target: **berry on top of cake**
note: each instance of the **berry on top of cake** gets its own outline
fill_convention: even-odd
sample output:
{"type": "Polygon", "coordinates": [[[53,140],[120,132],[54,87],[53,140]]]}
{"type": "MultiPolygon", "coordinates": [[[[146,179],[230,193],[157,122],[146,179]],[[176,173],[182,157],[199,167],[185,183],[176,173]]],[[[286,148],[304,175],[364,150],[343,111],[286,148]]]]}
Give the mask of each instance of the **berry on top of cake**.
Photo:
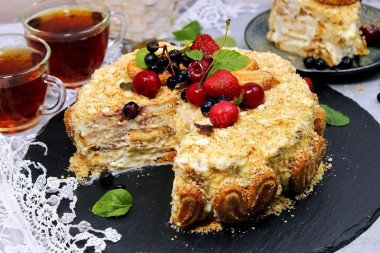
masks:
{"type": "Polygon", "coordinates": [[[116,172],[151,164],[172,163],[175,176],[173,183],[171,221],[175,226],[183,228],[193,227],[205,220],[213,222],[212,230],[225,223],[234,224],[251,220],[260,215],[278,212],[289,205],[289,200],[283,194],[299,194],[312,185],[315,174],[323,172],[322,160],[325,150],[324,130],[325,126],[325,112],[319,105],[317,97],[289,62],[271,53],[262,53],[238,49],[217,48],[210,36],[201,36],[192,47],[178,48],[166,43],[148,43],[147,48],[124,55],[116,62],[95,71],[91,81],[79,90],[76,103],[68,108],[65,114],[66,130],[78,150],[70,160],[70,168],[78,177],[97,176],[103,171],[116,172]],[[203,57],[190,60],[186,58],[200,53],[203,57]],[[230,61],[226,66],[220,62],[230,61]]]}
{"type": "Polygon", "coordinates": [[[325,64],[331,67],[339,65],[344,57],[352,59],[355,55],[369,55],[365,39],[361,34],[360,29],[360,1],[344,0],[275,0],[270,13],[269,22],[269,31],[267,35],[267,39],[275,43],[276,47],[282,50],[299,55],[304,58],[310,57],[320,61],[315,68],[322,69],[325,64]]]}

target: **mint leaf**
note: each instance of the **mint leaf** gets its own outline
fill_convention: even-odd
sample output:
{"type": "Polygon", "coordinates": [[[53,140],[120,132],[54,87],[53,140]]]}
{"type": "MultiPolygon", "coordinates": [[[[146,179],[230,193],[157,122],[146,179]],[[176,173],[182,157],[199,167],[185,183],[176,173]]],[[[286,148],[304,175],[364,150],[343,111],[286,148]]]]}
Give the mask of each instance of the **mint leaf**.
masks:
{"type": "Polygon", "coordinates": [[[186,54],[188,57],[194,60],[198,60],[198,61],[202,60],[203,56],[203,53],[199,50],[190,50],[192,51],[187,51],[186,54]]]}
{"type": "Polygon", "coordinates": [[[107,217],[120,216],[126,214],[129,210],[132,205],[132,198],[130,194],[127,190],[123,189],[115,189],[109,191],[102,196],[95,204],[92,209],[92,212],[96,215],[102,217],[107,217]]]}
{"type": "MultiPolygon", "coordinates": [[[[236,42],[235,39],[229,36],[226,36],[226,39],[224,44],[223,47],[234,47],[236,46],[236,42]]],[[[219,46],[223,46],[222,45],[224,38],[225,37],[218,37],[220,38],[216,38],[215,41],[219,46]]]]}
{"type": "Polygon", "coordinates": [[[134,90],[132,84],[134,83],[130,82],[126,82],[128,83],[124,82],[121,82],[119,86],[120,86],[120,88],[127,90],[135,91],[134,90]]]}
{"type": "Polygon", "coordinates": [[[180,30],[174,31],[173,34],[176,40],[182,41],[187,40],[194,40],[200,32],[201,31],[201,27],[198,21],[195,20],[186,25],[180,30]]]}
{"type": "Polygon", "coordinates": [[[147,69],[147,65],[146,65],[144,60],[145,56],[150,52],[146,49],[148,48],[143,48],[141,49],[137,52],[135,60],[137,65],[141,68],[143,69],[147,69]]]}
{"type": "Polygon", "coordinates": [[[235,98],[234,102],[233,100],[232,102],[234,105],[239,106],[240,104],[243,100],[244,96],[244,92],[240,92],[242,93],[238,96],[240,97],[235,98]]]}
{"type": "MultiPolygon", "coordinates": [[[[230,71],[234,71],[243,68],[248,64],[249,60],[248,56],[241,55],[240,53],[235,50],[221,49],[217,59],[214,62],[212,67],[208,75],[208,77],[210,76],[218,70],[222,69],[230,71]]],[[[218,51],[217,51],[213,53],[213,58],[216,59],[215,58],[218,53],[218,51]]]]}
{"type": "Polygon", "coordinates": [[[344,126],[349,124],[350,122],[350,121],[349,117],[345,115],[341,112],[335,110],[326,105],[322,104],[319,105],[326,111],[326,124],[328,124],[334,126],[344,126]]]}

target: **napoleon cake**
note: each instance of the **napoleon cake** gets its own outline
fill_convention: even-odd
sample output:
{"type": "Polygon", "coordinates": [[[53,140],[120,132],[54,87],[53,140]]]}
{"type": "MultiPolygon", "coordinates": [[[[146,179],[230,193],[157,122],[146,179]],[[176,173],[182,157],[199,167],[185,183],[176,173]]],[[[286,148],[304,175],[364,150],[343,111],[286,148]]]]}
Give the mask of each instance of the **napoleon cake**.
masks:
{"type": "Polygon", "coordinates": [[[100,175],[104,170],[112,173],[151,164],[172,164],[175,177],[173,185],[171,221],[174,226],[181,228],[191,228],[203,221],[211,221],[215,224],[235,224],[249,221],[268,211],[278,209],[284,194],[299,194],[311,186],[314,176],[323,169],[321,161],[325,151],[325,140],[323,136],[325,124],[325,112],[319,105],[317,97],[289,62],[272,53],[261,53],[248,50],[219,48],[209,35],[199,35],[190,48],[177,48],[168,44],[148,43],[144,58],[145,65],[141,63],[143,49],[122,56],[117,62],[101,68],[94,73],[91,81],[79,90],[76,103],[69,107],[64,115],[67,131],[77,150],[70,162],[70,170],[75,172],[78,178],[100,175]],[[194,54],[200,51],[203,57],[193,60],[194,54]],[[228,66],[220,65],[221,60],[229,62],[228,66]],[[210,68],[210,57],[216,58],[210,68]]]}
{"type": "Polygon", "coordinates": [[[270,13],[269,22],[269,31],[266,36],[268,40],[275,43],[276,47],[282,50],[299,55],[302,57],[312,57],[315,59],[323,59],[327,65],[331,67],[338,65],[344,57],[352,58],[358,55],[369,55],[367,48],[365,38],[361,36],[360,29],[360,1],[354,0],[275,0],[270,13]]]}

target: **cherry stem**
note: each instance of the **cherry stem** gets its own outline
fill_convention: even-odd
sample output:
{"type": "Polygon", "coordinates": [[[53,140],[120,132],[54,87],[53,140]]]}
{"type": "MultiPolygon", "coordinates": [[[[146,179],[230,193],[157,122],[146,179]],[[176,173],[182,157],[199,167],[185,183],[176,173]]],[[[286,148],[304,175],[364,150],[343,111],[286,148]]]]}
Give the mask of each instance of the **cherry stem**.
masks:
{"type": "Polygon", "coordinates": [[[218,50],[216,55],[213,59],[210,65],[201,79],[198,86],[201,87],[204,80],[208,75],[214,63],[218,57],[223,47],[226,40],[227,35],[229,27],[231,21],[232,20],[228,19],[226,21],[226,28],[224,37],[221,45],[219,50],[218,50]]]}

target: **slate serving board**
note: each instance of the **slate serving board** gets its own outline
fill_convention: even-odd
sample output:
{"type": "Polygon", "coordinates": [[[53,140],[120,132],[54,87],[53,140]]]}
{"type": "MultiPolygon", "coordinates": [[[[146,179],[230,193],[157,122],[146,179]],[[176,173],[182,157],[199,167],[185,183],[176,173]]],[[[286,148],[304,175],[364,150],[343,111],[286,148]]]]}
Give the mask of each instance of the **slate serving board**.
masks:
{"type": "MultiPolygon", "coordinates": [[[[367,229],[380,215],[380,151],[379,147],[380,127],[373,117],[351,100],[326,86],[321,85],[315,88],[321,102],[345,113],[350,117],[351,123],[344,127],[327,127],[325,135],[327,142],[327,150],[326,155],[333,158],[331,171],[326,172],[324,178],[315,188],[313,193],[305,199],[296,202],[295,209],[283,212],[280,216],[269,216],[255,224],[251,223],[243,227],[233,229],[229,228],[224,231],[205,235],[186,232],[177,232],[171,228],[169,222],[172,181],[174,176],[170,166],[147,166],[139,170],[134,170],[118,175],[115,179],[115,183],[124,183],[133,197],[133,206],[127,215],[113,219],[97,217],[90,212],[92,206],[108,189],[100,186],[97,180],[91,185],[80,185],[76,192],[78,199],[76,210],[77,217],[75,223],[84,220],[90,221],[95,228],[102,229],[112,227],[118,230],[122,235],[120,242],[107,244],[106,252],[273,252],[329,252],[337,250],[350,242],[367,229]]],[[[45,143],[48,147],[48,154],[44,156],[44,149],[38,146],[31,146],[26,156],[27,159],[40,162],[48,168],[53,169],[48,171],[48,176],[68,175],[66,169],[69,164],[69,159],[76,149],[66,135],[62,112],[51,119],[46,126],[37,136],[37,140],[45,143]]]]}

